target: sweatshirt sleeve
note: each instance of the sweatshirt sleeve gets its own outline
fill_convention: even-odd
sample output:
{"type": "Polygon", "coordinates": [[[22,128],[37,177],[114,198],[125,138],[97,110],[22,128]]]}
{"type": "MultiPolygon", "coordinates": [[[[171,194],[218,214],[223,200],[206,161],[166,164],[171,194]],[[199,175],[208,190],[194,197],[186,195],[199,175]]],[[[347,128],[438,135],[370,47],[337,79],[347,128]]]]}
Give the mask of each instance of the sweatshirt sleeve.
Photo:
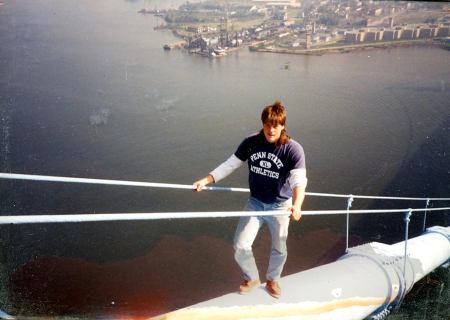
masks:
{"type": "Polygon", "coordinates": [[[299,169],[294,169],[290,171],[290,174],[288,180],[290,185],[292,189],[296,187],[302,187],[306,188],[307,184],[306,170],[305,168],[301,168],[299,169]]]}
{"type": "Polygon", "coordinates": [[[210,174],[214,179],[216,183],[229,175],[234,171],[241,166],[244,161],[241,160],[233,154],[226,161],[221,164],[216,168],[210,172],[210,174]]]}
{"type": "Polygon", "coordinates": [[[303,148],[299,143],[293,143],[292,149],[292,154],[293,166],[289,174],[288,181],[291,188],[300,187],[304,187],[306,188],[308,180],[307,178],[306,171],[305,156],[303,148]]]}

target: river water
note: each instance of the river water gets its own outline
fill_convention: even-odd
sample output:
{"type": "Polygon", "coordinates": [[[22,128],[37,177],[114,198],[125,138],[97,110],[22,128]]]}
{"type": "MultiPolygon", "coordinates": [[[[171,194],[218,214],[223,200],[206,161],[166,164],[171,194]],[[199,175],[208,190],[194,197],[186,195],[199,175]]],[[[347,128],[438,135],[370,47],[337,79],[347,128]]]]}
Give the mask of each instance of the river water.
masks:
{"type": "MultiPolygon", "coordinates": [[[[245,48],[220,59],[207,59],[178,50],[163,51],[163,44],[178,41],[168,30],[154,30],[162,21],[157,17],[139,14],[143,1],[74,1],[28,0],[5,2],[0,8],[0,59],[1,171],[20,173],[189,184],[204,175],[232,153],[243,137],[260,129],[259,116],[261,108],[279,98],[286,104],[288,113],[287,131],[303,145],[306,153],[309,183],[307,191],[336,193],[426,197],[450,197],[450,53],[436,46],[396,48],[319,56],[282,55],[250,52],[245,48]]],[[[233,262],[231,245],[236,219],[208,220],[8,226],[1,226],[2,309],[14,314],[94,316],[121,315],[149,316],[184,306],[234,290],[241,277],[233,262]]],[[[0,181],[2,214],[47,214],[241,210],[246,200],[246,194],[210,192],[195,194],[188,191],[17,181],[0,181]]],[[[289,274],[329,262],[342,255],[345,248],[345,217],[324,218],[304,217],[301,223],[290,225],[289,256],[284,273],[289,274]]],[[[403,215],[378,215],[352,219],[350,244],[355,245],[370,241],[397,242],[403,237],[403,215]]],[[[347,201],[311,198],[305,201],[304,209],[344,209],[347,201]]],[[[254,246],[261,269],[267,263],[268,235],[264,230],[254,246]]],[[[353,208],[399,208],[398,202],[355,201],[353,208]]],[[[246,188],[246,172],[244,167],[220,184],[246,188]]],[[[397,317],[430,319],[416,306],[400,310],[397,317]]],[[[428,218],[428,224],[450,225],[450,213],[437,213],[428,218]]],[[[422,232],[422,216],[415,216],[411,223],[412,236],[422,232]]],[[[449,297],[448,279],[444,292],[432,293],[437,305],[449,297]]],[[[159,8],[177,7],[182,1],[152,1],[159,8]]],[[[430,310],[427,302],[427,314],[450,315],[449,309],[430,310]]],[[[403,203],[401,207],[423,207],[424,203],[403,203]]]]}

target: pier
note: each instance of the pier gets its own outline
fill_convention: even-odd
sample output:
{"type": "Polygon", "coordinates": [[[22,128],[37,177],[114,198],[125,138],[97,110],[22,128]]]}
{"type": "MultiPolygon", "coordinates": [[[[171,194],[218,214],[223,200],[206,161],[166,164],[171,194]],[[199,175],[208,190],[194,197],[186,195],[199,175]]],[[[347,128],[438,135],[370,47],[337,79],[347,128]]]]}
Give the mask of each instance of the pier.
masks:
{"type": "Polygon", "coordinates": [[[178,42],[173,43],[169,44],[166,44],[163,46],[164,50],[168,50],[184,48],[186,46],[186,42],[184,41],[180,41],[178,42]]]}

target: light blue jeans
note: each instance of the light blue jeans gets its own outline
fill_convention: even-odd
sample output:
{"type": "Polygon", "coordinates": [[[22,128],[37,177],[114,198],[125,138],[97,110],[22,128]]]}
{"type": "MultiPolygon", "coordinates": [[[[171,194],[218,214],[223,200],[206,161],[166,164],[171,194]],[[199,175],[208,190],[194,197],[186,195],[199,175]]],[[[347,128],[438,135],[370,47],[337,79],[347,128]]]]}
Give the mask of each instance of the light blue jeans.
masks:
{"type": "Polygon", "coordinates": [[[287,210],[291,205],[292,201],[291,199],[284,202],[268,204],[262,202],[252,197],[250,197],[245,208],[246,211],[259,211],[282,210],[286,210],[286,216],[261,216],[241,217],[238,224],[234,238],[235,259],[243,272],[245,280],[260,280],[259,275],[254,256],[252,250],[252,246],[258,232],[262,225],[266,223],[271,234],[272,246],[268,269],[266,275],[266,279],[277,281],[280,277],[287,258],[287,251],[286,242],[288,234],[288,228],[290,219],[287,210]]]}

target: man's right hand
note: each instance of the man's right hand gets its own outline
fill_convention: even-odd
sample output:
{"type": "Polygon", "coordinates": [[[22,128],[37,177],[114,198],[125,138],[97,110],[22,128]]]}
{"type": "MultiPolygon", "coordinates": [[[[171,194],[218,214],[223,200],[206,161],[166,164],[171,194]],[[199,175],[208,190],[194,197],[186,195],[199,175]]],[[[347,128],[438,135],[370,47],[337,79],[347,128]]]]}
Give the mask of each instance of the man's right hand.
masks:
{"type": "Polygon", "coordinates": [[[302,215],[301,216],[301,211],[299,207],[293,206],[288,209],[288,210],[291,214],[290,215],[291,220],[295,221],[299,221],[300,220],[302,215]]]}
{"type": "Polygon", "coordinates": [[[194,192],[198,192],[202,191],[203,187],[210,183],[214,182],[214,180],[213,176],[209,174],[205,177],[193,183],[193,190],[194,192]]]}

